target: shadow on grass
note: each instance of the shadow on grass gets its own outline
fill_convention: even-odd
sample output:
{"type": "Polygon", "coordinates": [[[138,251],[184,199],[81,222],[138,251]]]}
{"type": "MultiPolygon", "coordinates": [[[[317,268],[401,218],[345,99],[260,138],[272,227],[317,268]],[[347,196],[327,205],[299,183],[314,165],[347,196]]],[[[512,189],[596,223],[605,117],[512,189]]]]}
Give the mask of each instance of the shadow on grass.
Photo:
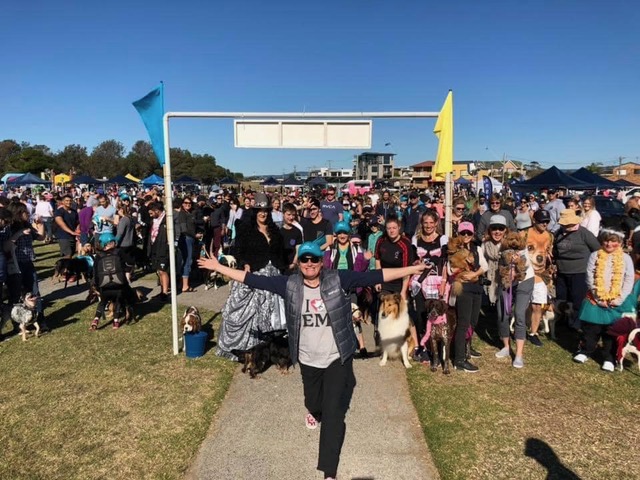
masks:
{"type": "Polygon", "coordinates": [[[547,480],[580,480],[580,477],[571,470],[564,466],[552,448],[545,442],[539,439],[533,438],[527,438],[525,442],[525,448],[524,453],[527,457],[531,457],[547,470],[547,480]]]}

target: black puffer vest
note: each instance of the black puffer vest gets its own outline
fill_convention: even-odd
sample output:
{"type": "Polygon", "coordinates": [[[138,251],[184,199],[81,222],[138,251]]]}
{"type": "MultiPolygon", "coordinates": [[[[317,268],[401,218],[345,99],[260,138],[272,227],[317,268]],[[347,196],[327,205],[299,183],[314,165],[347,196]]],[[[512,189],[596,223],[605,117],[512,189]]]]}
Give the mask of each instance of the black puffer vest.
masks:
{"type": "MultiPolygon", "coordinates": [[[[345,294],[341,286],[338,271],[322,270],[320,280],[320,294],[329,316],[335,341],[343,364],[353,355],[358,345],[353,326],[350,297],[345,294]]],[[[301,312],[304,295],[303,277],[299,273],[290,276],[287,282],[285,302],[286,310],[286,317],[290,355],[294,366],[298,361],[298,353],[300,333],[301,312]]]]}

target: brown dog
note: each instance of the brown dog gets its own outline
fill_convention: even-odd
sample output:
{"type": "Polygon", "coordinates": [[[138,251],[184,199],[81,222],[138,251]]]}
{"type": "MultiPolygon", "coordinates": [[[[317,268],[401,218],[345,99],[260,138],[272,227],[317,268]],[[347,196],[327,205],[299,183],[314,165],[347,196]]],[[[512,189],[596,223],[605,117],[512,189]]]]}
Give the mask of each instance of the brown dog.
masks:
{"type": "Polygon", "coordinates": [[[437,299],[428,299],[425,303],[425,309],[427,313],[427,330],[421,342],[423,346],[430,340],[432,359],[430,368],[432,372],[436,371],[441,362],[443,365],[443,374],[450,374],[450,347],[456,327],[456,318],[455,309],[448,306],[445,301],[437,299]],[[440,347],[442,347],[442,355],[440,356],[440,347]]]}
{"type": "MultiPolygon", "coordinates": [[[[465,247],[463,237],[460,236],[450,239],[447,246],[448,258],[451,268],[457,270],[457,273],[471,271],[474,263],[474,257],[470,250],[465,247]]],[[[454,280],[452,286],[452,292],[457,296],[462,293],[463,283],[461,280],[454,280]]]]}
{"type": "Polygon", "coordinates": [[[503,286],[508,286],[512,285],[514,281],[523,281],[526,275],[527,263],[527,258],[519,252],[526,249],[526,239],[522,237],[516,232],[511,232],[506,235],[502,241],[499,263],[499,270],[501,281],[503,286]]]}

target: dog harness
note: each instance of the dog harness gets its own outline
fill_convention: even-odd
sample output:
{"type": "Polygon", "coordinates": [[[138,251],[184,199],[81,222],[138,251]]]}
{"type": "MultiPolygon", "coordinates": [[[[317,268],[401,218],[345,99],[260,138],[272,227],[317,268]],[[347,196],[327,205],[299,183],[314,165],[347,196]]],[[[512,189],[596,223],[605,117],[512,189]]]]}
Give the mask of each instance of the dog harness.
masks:
{"type": "Polygon", "coordinates": [[[429,317],[427,321],[426,332],[421,341],[420,344],[424,347],[430,337],[431,333],[432,325],[437,325],[447,323],[446,313],[436,317],[433,320],[433,317],[429,317]]]}

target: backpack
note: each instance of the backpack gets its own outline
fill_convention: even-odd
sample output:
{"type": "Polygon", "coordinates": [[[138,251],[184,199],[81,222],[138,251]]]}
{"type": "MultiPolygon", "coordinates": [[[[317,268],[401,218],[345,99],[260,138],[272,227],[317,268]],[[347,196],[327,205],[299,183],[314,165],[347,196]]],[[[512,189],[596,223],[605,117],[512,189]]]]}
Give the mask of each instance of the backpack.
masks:
{"type": "Polygon", "coordinates": [[[118,288],[126,284],[126,279],[121,259],[116,253],[108,253],[97,260],[95,267],[95,285],[99,290],[106,289],[111,289],[118,288]]]}

